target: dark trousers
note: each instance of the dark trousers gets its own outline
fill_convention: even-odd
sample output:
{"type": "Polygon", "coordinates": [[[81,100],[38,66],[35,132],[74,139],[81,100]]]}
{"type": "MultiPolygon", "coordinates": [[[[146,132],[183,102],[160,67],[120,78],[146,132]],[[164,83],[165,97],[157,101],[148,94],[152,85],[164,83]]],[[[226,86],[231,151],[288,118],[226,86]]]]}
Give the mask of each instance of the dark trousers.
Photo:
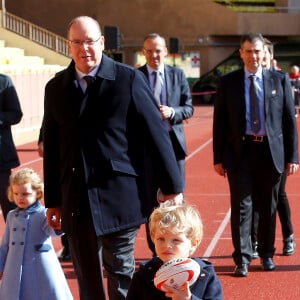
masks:
{"type": "Polygon", "coordinates": [[[2,212],[4,219],[5,222],[6,220],[6,218],[9,211],[16,208],[16,205],[12,202],[9,201],[7,196],[7,192],[9,184],[9,179],[11,174],[11,170],[9,169],[7,170],[1,170],[0,173],[0,203],[2,212]]]}
{"type": "Polygon", "coordinates": [[[293,228],[291,220],[291,212],[288,199],[285,188],[286,184],[287,177],[287,173],[283,172],[280,183],[278,198],[278,200],[277,211],[279,216],[282,229],[283,240],[284,239],[288,238],[289,236],[293,234],[293,228]]]}
{"type": "MultiPolygon", "coordinates": [[[[291,212],[289,203],[285,187],[286,185],[287,175],[286,171],[284,171],[281,176],[278,195],[278,199],[277,210],[281,224],[282,232],[283,239],[285,239],[289,237],[289,236],[293,234],[293,228],[291,218],[291,212]]],[[[258,216],[258,211],[256,205],[253,209],[253,215],[252,238],[252,242],[257,242],[257,234],[259,217],[258,216]]]]}
{"type": "Polygon", "coordinates": [[[125,300],[130,282],[135,269],[134,250],[134,244],[139,227],[136,227],[120,231],[107,235],[99,237],[96,236],[91,219],[86,218],[81,221],[80,229],[76,235],[68,234],[69,245],[74,266],[79,286],[80,300],[106,300],[106,295],[104,281],[103,268],[107,271],[108,293],[110,300],[125,300]]]}
{"type": "Polygon", "coordinates": [[[231,197],[231,222],[232,240],[234,248],[233,257],[235,264],[250,263],[252,256],[252,248],[251,237],[253,208],[254,202],[257,208],[259,218],[258,229],[258,235],[257,237],[259,246],[258,251],[261,258],[273,257],[275,249],[274,247],[276,223],[276,213],[280,175],[276,170],[273,164],[268,144],[267,142],[257,143],[250,141],[246,141],[244,147],[243,157],[240,167],[235,170],[229,170],[227,171],[231,197]]]}

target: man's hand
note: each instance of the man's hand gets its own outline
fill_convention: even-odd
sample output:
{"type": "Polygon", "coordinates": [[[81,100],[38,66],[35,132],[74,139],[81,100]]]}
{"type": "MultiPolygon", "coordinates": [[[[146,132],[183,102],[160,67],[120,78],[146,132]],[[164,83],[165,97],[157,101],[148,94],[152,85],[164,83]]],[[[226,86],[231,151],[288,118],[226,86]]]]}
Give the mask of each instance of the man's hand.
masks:
{"type": "Polygon", "coordinates": [[[43,142],[39,142],[38,145],[38,149],[37,150],[40,157],[43,157],[44,150],[43,147],[43,142]]]}
{"type": "Polygon", "coordinates": [[[165,119],[169,119],[172,115],[173,110],[172,109],[171,107],[163,105],[160,105],[160,112],[163,120],[165,119]]]}
{"type": "Polygon", "coordinates": [[[184,198],[182,193],[174,194],[163,194],[160,189],[158,189],[157,194],[157,200],[160,204],[173,205],[182,205],[184,202],[184,198]]]}
{"type": "Polygon", "coordinates": [[[61,211],[60,207],[55,207],[57,208],[48,208],[46,212],[48,224],[54,229],[57,230],[61,230],[61,211]]]}
{"type": "Polygon", "coordinates": [[[221,176],[226,177],[226,170],[224,169],[222,164],[220,162],[219,164],[215,164],[214,167],[214,168],[216,172],[217,173],[221,176]]]}
{"type": "Polygon", "coordinates": [[[291,175],[296,173],[299,167],[299,164],[295,163],[287,163],[286,168],[287,175],[291,175]]]}

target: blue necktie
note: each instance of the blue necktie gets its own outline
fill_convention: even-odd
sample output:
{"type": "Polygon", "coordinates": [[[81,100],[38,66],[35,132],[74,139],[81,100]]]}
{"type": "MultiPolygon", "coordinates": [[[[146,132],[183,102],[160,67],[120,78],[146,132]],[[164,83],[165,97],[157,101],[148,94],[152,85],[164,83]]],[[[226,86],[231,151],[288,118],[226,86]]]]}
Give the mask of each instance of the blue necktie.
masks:
{"type": "Polygon", "coordinates": [[[256,75],[251,75],[250,77],[249,75],[250,83],[250,116],[251,128],[254,133],[258,133],[261,127],[260,115],[259,108],[259,101],[255,84],[256,75]]]}

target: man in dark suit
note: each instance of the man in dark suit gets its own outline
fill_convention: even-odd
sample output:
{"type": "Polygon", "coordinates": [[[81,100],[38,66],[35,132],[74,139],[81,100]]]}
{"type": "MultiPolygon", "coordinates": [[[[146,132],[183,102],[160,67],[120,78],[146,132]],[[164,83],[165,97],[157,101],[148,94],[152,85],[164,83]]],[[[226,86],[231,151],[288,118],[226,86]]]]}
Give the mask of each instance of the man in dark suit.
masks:
{"type": "Polygon", "coordinates": [[[263,69],[261,65],[264,57],[264,38],[259,34],[247,34],[241,40],[240,55],[244,63],[244,68],[226,75],[221,78],[214,110],[213,138],[214,164],[215,170],[219,175],[228,177],[231,196],[231,224],[232,238],[234,249],[233,258],[236,265],[234,275],[243,277],[248,275],[248,267],[252,258],[251,232],[253,199],[257,202],[259,218],[258,233],[258,252],[261,259],[263,270],[270,271],[276,269],[273,261],[278,191],[281,173],[286,169],[288,175],[295,173],[298,168],[298,142],[293,100],[288,76],[280,72],[263,69]],[[258,115],[251,121],[254,114],[251,106],[258,103],[258,115]],[[256,95],[252,97],[252,85],[256,95]],[[250,82],[253,75],[253,84],[250,82]],[[252,99],[257,101],[252,103],[252,99]]]}
{"type": "Polygon", "coordinates": [[[173,148],[184,185],[185,187],[185,157],[187,156],[187,152],[183,122],[185,120],[192,117],[194,111],[188,82],[183,71],[181,69],[164,64],[164,59],[168,54],[165,39],[156,33],[152,33],[145,37],[143,45],[143,53],[146,59],[146,64],[139,68],[145,75],[149,83],[150,88],[154,90],[154,72],[158,72],[158,76],[162,85],[160,97],[158,101],[161,116],[169,132],[171,139],[173,148]]]}
{"type": "MultiPolygon", "coordinates": [[[[146,59],[146,64],[139,68],[145,75],[148,81],[150,87],[155,95],[155,81],[159,80],[161,84],[161,90],[157,101],[162,119],[169,133],[184,187],[185,187],[185,159],[187,152],[183,122],[185,120],[192,117],[194,111],[188,82],[183,71],[181,69],[164,64],[165,57],[168,55],[165,39],[156,33],[151,33],[144,38],[143,49],[143,53],[146,59]]],[[[151,196],[153,203],[153,207],[157,206],[156,195],[158,184],[156,180],[155,170],[152,174],[148,172],[150,187],[152,187],[151,196]]],[[[155,248],[150,236],[148,228],[146,226],[147,234],[147,239],[149,247],[155,256],[155,248]]]]}
{"type": "Polygon", "coordinates": [[[177,197],[183,189],[181,180],[167,130],[164,126],[153,96],[143,75],[138,70],[112,60],[103,54],[104,41],[98,21],[86,16],[80,16],[71,21],[68,28],[68,43],[70,53],[73,59],[69,67],[58,74],[48,82],[45,91],[44,132],[44,169],[45,199],[48,221],[50,225],[67,233],[73,262],[78,280],[81,300],[106,300],[103,278],[102,265],[106,269],[108,278],[108,292],[110,299],[125,299],[130,281],[134,271],[134,243],[139,226],[146,221],[151,209],[147,192],[145,153],[151,153],[152,164],[156,165],[157,175],[164,200],[174,199],[177,204],[177,197]]]}
{"type": "MultiPolygon", "coordinates": [[[[296,245],[294,236],[294,232],[291,217],[291,211],[288,198],[286,191],[287,174],[286,170],[282,173],[279,188],[277,208],[279,219],[281,224],[283,240],[283,255],[288,256],[294,254],[296,245]]],[[[274,47],[273,43],[269,40],[265,38],[265,47],[264,45],[265,54],[264,59],[262,64],[263,68],[268,69],[280,71],[272,66],[272,62],[274,57],[274,47]]],[[[257,247],[258,246],[257,239],[258,215],[256,209],[254,209],[253,216],[252,238],[253,250],[253,254],[252,258],[258,258],[257,247]]]]}

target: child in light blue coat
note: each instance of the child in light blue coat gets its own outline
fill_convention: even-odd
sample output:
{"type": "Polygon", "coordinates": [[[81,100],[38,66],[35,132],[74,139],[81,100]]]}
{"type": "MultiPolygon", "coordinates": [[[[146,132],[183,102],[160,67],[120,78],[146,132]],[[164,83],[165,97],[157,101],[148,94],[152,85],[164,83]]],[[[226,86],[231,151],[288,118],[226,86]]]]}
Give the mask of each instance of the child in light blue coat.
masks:
{"type": "Polygon", "coordinates": [[[8,213],[6,225],[0,248],[0,299],[19,300],[69,300],[73,299],[64,274],[56,255],[50,238],[61,234],[61,232],[56,232],[48,225],[46,215],[46,209],[40,202],[43,198],[43,184],[40,178],[36,172],[29,168],[24,168],[11,175],[8,196],[10,200],[15,202],[18,207],[8,213]]]}

